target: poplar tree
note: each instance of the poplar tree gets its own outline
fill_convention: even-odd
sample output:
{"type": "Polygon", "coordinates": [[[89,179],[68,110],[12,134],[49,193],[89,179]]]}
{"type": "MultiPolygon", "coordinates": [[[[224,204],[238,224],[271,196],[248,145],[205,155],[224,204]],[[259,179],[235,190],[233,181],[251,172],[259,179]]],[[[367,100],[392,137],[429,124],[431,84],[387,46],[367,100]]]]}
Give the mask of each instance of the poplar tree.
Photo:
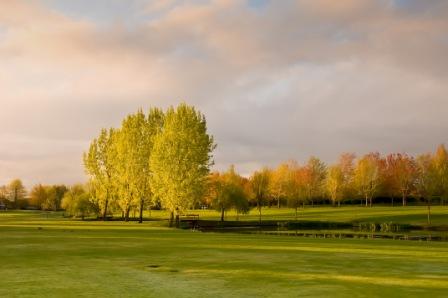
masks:
{"type": "Polygon", "coordinates": [[[161,131],[163,123],[163,112],[159,109],[154,108],[149,111],[148,117],[140,110],[135,114],[129,115],[123,122],[116,141],[117,150],[116,171],[120,195],[119,204],[125,214],[125,219],[129,220],[129,211],[132,206],[137,206],[139,213],[139,222],[143,222],[143,211],[146,203],[150,203],[151,195],[150,182],[149,180],[151,172],[150,165],[150,158],[153,147],[154,137],[161,131]]]}
{"type": "Polygon", "coordinates": [[[103,220],[107,220],[108,208],[113,197],[114,183],[113,179],[114,169],[116,163],[115,138],[116,133],[114,129],[102,129],[99,137],[94,139],[90,145],[88,152],[84,153],[83,159],[86,172],[90,177],[94,195],[94,199],[99,207],[103,220]]]}
{"type": "Polygon", "coordinates": [[[205,116],[198,111],[194,107],[184,104],[180,104],[177,108],[171,107],[166,111],[163,128],[160,133],[155,136],[153,149],[150,159],[150,166],[151,170],[150,181],[151,189],[155,197],[159,199],[163,208],[169,209],[170,215],[170,223],[172,224],[175,212],[177,218],[183,211],[193,207],[194,203],[202,196],[210,167],[213,163],[211,154],[215,147],[213,137],[207,133],[207,129],[205,116]]]}

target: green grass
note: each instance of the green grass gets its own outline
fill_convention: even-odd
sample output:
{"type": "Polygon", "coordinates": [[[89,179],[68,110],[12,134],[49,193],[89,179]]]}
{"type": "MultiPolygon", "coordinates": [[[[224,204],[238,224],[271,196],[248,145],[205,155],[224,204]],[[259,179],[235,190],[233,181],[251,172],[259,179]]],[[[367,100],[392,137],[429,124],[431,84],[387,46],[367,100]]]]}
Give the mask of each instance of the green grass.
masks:
{"type": "MultiPolygon", "coordinates": [[[[118,222],[86,222],[63,219],[60,213],[22,212],[0,212],[0,297],[296,297],[300,296],[331,297],[445,297],[448,290],[448,243],[381,240],[339,239],[319,239],[262,235],[221,234],[169,229],[162,226],[163,222],[128,223],[118,222]]],[[[373,208],[339,208],[311,208],[306,210],[310,219],[346,220],[395,217],[399,215],[419,222],[421,209],[411,208],[407,211],[383,207],[373,208]]],[[[280,213],[287,217],[291,216],[291,210],[271,210],[266,211],[267,217],[280,213]]],[[[441,225],[446,222],[446,208],[439,209],[441,225]]],[[[217,216],[211,211],[200,216],[217,216]]]]}
{"type": "MultiPolygon", "coordinates": [[[[385,222],[404,223],[416,225],[427,225],[427,211],[426,206],[413,206],[399,207],[377,206],[371,208],[356,206],[351,206],[347,207],[308,207],[299,210],[298,220],[345,222],[374,222],[381,223],[385,222]]],[[[295,210],[286,208],[278,209],[274,208],[264,208],[262,211],[262,220],[295,220],[295,210]]],[[[448,225],[448,206],[433,206],[431,209],[431,225],[448,225]]],[[[219,220],[221,214],[213,210],[195,210],[188,213],[200,214],[200,219],[210,219],[219,220]]],[[[250,213],[246,215],[240,215],[238,220],[249,220],[258,221],[258,210],[252,209],[250,213]]],[[[168,218],[168,213],[165,211],[151,211],[151,217],[156,218],[168,218]]],[[[236,220],[236,214],[232,211],[226,213],[226,220],[236,220]]],[[[149,217],[149,212],[145,212],[145,216],[149,217]]]]}

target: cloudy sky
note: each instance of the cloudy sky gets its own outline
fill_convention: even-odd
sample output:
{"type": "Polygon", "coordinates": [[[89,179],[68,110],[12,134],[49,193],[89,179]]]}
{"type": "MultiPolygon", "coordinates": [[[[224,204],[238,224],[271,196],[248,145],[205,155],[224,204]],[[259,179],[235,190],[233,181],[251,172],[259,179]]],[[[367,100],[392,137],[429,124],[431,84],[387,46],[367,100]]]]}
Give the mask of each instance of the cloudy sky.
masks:
{"type": "Polygon", "coordinates": [[[0,0],[0,185],[20,176],[28,186],[37,183],[72,183],[86,180],[80,158],[101,127],[117,126],[125,115],[141,107],[176,105],[182,101],[195,105],[206,115],[210,132],[214,135],[218,145],[215,155],[216,169],[222,169],[233,163],[245,175],[261,165],[272,166],[283,160],[294,159],[303,162],[312,154],[332,163],[341,152],[348,151],[363,154],[369,151],[423,153],[448,140],[448,0],[299,0],[295,1],[243,0],[190,1],[162,0],[0,0]]]}

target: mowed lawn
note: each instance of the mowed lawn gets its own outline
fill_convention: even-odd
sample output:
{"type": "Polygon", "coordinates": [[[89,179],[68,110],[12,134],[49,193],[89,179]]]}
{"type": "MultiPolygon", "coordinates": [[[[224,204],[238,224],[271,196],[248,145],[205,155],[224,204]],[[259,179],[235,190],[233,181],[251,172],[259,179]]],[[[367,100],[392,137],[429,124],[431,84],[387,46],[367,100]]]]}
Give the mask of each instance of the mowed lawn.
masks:
{"type": "MultiPolygon", "coordinates": [[[[63,219],[59,213],[49,214],[38,212],[0,212],[0,297],[303,297],[448,297],[448,243],[383,240],[341,239],[318,239],[282,236],[205,233],[165,228],[161,222],[130,223],[116,222],[86,222],[63,219]]],[[[445,208],[440,208],[442,220],[445,208]]]]}

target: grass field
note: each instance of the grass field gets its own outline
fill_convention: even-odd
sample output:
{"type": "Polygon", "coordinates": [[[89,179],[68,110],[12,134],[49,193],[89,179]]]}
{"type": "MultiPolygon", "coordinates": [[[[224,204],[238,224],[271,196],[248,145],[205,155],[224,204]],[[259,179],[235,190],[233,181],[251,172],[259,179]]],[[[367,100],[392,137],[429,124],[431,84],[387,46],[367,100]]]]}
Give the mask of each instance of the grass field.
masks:
{"type": "MultiPolygon", "coordinates": [[[[383,240],[337,239],[320,239],[258,235],[204,233],[166,228],[164,222],[154,221],[142,223],[75,221],[62,218],[60,213],[24,212],[0,212],[0,297],[304,297],[446,297],[448,290],[448,243],[383,240]]],[[[302,216],[307,219],[340,221],[359,220],[373,221],[378,220],[425,223],[425,209],[421,207],[395,208],[382,207],[370,208],[347,207],[343,208],[307,208],[302,216]]],[[[266,218],[293,218],[293,210],[265,210],[266,218]]],[[[447,207],[434,208],[434,220],[442,226],[448,222],[447,207]]],[[[201,210],[201,217],[218,217],[217,213],[201,210]]],[[[153,217],[165,214],[152,212],[153,217]]],[[[243,218],[257,217],[255,213],[243,218]]]]}

